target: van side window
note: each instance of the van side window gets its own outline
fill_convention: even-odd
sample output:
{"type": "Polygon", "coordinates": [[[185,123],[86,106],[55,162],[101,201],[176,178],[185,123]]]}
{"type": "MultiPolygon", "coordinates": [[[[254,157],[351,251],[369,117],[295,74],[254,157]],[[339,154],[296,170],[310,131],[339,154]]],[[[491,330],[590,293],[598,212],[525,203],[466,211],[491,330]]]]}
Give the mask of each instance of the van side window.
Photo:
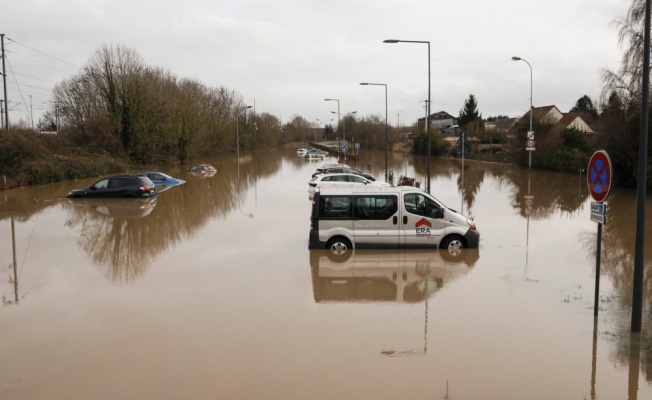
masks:
{"type": "Polygon", "coordinates": [[[387,195],[356,195],[354,198],[354,218],[366,220],[385,220],[390,218],[398,211],[397,200],[397,196],[387,195]]]}
{"type": "Polygon", "coordinates": [[[319,219],[352,219],[352,209],[351,204],[352,200],[352,196],[338,196],[320,196],[319,201],[319,219]]]}

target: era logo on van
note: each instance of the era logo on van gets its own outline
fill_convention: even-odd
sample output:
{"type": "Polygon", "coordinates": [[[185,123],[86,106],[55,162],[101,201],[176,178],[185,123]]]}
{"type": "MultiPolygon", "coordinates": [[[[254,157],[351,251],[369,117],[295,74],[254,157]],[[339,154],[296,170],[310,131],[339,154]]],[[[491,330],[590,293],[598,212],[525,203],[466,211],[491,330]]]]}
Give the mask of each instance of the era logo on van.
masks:
{"type": "Polygon", "coordinates": [[[417,221],[415,225],[416,233],[417,236],[430,236],[431,232],[430,227],[431,229],[432,225],[427,219],[423,218],[418,221],[417,221]]]}

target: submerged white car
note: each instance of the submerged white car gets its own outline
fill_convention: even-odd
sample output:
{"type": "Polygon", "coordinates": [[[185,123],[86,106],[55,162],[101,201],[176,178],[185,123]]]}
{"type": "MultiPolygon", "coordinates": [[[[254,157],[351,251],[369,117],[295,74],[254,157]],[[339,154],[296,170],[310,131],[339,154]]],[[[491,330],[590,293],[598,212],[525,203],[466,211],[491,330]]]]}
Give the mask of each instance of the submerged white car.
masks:
{"type": "Polygon", "coordinates": [[[358,187],[364,186],[379,187],[390,187],[390,183],[382,182],[377,180],[373,181],[357,174],[349,173],[334,173],[330,174],[322,174],[314,176],[309,182],[309,190],[313,191],[317,188],[335,188],[358,187]]]}

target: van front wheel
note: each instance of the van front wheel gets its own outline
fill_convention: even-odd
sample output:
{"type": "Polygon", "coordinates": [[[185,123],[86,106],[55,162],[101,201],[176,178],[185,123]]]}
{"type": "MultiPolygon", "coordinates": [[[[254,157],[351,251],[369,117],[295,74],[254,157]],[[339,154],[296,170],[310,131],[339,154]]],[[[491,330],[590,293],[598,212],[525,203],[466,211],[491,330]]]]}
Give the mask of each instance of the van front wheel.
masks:
{"type": "Polygon", "coordinates": [[[464,239],[460,236],[452,236],[444,239],[441,243],[440,247],[443,253],[444,258],[450,260],[456,260],[462,257],[463,249],[467,247],[464,239]]]}
{"type": "Polygon", "coordinates": [[[349,240],[345,238],[340,237],[334,238],[328,241],[327,247],[330,251],[329,256],[332,256],[334,259],[341,260],[347,259],[350,255],[351,244],[349,240]]]}

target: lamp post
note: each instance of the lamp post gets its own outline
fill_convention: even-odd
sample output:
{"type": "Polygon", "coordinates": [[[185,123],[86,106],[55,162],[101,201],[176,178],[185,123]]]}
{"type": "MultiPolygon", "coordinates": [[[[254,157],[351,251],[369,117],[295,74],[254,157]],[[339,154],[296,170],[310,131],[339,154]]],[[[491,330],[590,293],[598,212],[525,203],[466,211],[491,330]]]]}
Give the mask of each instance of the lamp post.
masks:
{"type": "MultiPolygon", "coordinates": [[[[324,125],[324,130],[326,126],[328,124],[326,123],[333,121],[332,117],[331,119],[327,120],[328,121],[323,121],[319,119],[315,120],[320,123],[324,125]]],[[[324,131],[323,129],[322,132],[322,141],[324,138],[324,131]]]]}
{"type": "Polygon", "coordinates": [[[239,116],[240,112],[252,107],[253,106],[245,106],[244,108],[237,110],[236,115],[236,133],[237,151],[237,155],[238,163],[240,159],[239,154],[239,116]]]}
{"type": "MultiPolygon", "coordinates": [[[[513,61],[523,61],[529,66],[530,70],[530,106],[529,115],[530,113],[529,129],[527,137],[527,140],[534,139],[533,124],[533,119],[532,96],[532,86],[533,81],[531,64],[526,60],[520,57],[514,56],[512,58],[513,61]]],[[[528,161],[528,168],[531,169],[532,152],[533,148],[532,150],[528,150],[529,154],[528,161]]]]}
{"type": "MultiPolygon", "coordinates": [[[[345,132],[345,118],[344,119],[341,119],[341,114],[338,112],[332,111],[330,112],[338,115],[338,124],[340,120],[341,121],[343,128],[343,136],[342,141],[344,141],[346,145],[345,132]]],[[[353,111],[344,115],[344,117],[346,117],[348,115],[356,114],[357,112],[358,111],[353,111]]]]}
{"type": "Polygon", "coordinates": [[[385,92],[385,109],[386,113],[385,124],[385,180],[387,183],[388,177],[388,118],[387,95],[387,84],[381,83],[368,83],[360,83],[360,85],[369,85],[384,86],[385,92]]]}
{"type": "MultiPolygon", "coordinates": [[[[340,100],[338,99],[327,99],[329,98],[323,100],[328,101],[337,101],[338,107],[337,116],[338,114],[338,128],[340,123],[340,100]]],[[[343,132],[343,138],[345,141],[345,135],[343,132]]]]}
{"type": "Polygon", "coordinates": [[[427,193],[430,193],[431,189],[431,145],[430,110],[431,97],[430,80],[431,75],[430,72],[430,41],[416,41],[406,40],[388,39],[383,41],[386,43],[418,43],[427,44],[428,52],[428,93],[427,114],[426,119],[428,143],[427,149],[428,153],[427,162],[427,193]]]}

